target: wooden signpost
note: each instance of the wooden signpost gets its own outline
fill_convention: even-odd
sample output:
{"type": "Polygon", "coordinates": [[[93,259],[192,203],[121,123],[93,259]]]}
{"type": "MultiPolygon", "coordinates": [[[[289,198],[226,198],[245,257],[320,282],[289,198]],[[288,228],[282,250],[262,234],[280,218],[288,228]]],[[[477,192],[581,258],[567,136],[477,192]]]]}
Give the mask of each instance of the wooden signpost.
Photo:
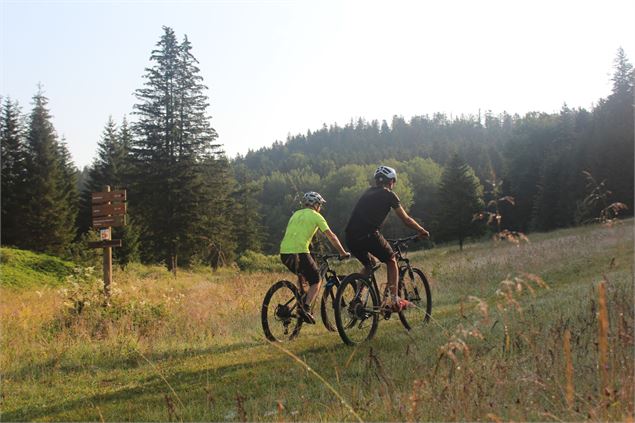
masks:
{"type": "Polygon", "coordinates": [[[126,225],[126,217],[127,207],[125,202],[127,201],[126,190],[111,191],[110,186],[106,186],[103,192],[96,192],[92,193],[92,228],[100,230],[100,241],[90,242],[88,247],[95,248],[103,248],[103,269],[104,291],[106,297],[110,297],[110,286],[112,282],[112,247],[122,247],[122,240],[111,240],[112,227],[120,227],[126,225]]]}

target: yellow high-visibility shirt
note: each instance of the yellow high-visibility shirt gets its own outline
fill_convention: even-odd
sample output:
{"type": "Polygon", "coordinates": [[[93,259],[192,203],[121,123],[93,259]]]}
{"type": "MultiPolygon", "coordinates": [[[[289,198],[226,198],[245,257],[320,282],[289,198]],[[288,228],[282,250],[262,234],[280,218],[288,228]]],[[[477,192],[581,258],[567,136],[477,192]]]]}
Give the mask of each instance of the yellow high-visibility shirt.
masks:
{"type": "Polygon", "coordinates": [[[309,245],[318,228],[323,232],[329,230],[329,226],[321,214],[310,208],[304,208],[295,212],[290,219],[287,226],[285,234],[280,246],[280,254],[287,254],[309,253],[309,245]]]}

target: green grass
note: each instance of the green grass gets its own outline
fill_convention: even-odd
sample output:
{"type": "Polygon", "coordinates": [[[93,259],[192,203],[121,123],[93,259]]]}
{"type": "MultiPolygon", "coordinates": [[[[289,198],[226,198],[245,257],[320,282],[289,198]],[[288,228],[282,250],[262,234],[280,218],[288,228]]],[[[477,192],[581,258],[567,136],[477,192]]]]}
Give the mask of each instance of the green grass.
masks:
{"type": "MultiPolygon", "coordinates": [[[[78,284],[74,289],[2,290],[0,316],[2,323],[0,366],[3,371],[1,420],[70,421],[84,420],[182,421],[308,421],[356,421],[355,415],[306,366],[318,372],[365,421],[426,420],[430,421],[487,420],[543,421],[624,420],[633,416],[633,227],[630,221],[613,228],[598,226],[570,229],[530,237],[533,242],[518,247],[508,244],[470,244],[462,253],[453,247],[413,253],[411,259],[433,277],[433,322],[408,334],[396,319],[381,322],[375,340],[356,349],[343,346],[338,336],[319,326],[303,328],[298,340],[281,346],[303,361],[303,365],[263,339],[258,308],[268,287],[277,279],[290,277],[285,273],[181,273],[176,281],[161,269],[137,266],[125,272],[116,272],[112,307],[105,312],[98,302],[99,281],[78,284]],[[609,338],[609,391],[602,390],[598,373],[598,282],[608,280],[609,338]],[[565,329],[572,333],[575,400],[570,408],[565,401],[565,360],[562,341],[565,329]],[[530,281],[524,272],[540,276],[549,288],[514,289],[511,299],[499,294],[504,279],[530,281]],[[78,299],[90,302],[79,316],[71,312],[78,299]],[[485,314],[469,296],[477,297],[488,307],[485,314]]],[[[358,266],[340,263],[337,269],[348,273],[358,266]]]]}
{"type": "Polygon", "coordinates": [[[4,247],[0,249],[0,284],[5,287],[24,288],[43,286],[59,286],[65,281],[66,277],[72,274],[74,265],[71,263],[49,255],[35,253],[28,251],[4,247]]]}

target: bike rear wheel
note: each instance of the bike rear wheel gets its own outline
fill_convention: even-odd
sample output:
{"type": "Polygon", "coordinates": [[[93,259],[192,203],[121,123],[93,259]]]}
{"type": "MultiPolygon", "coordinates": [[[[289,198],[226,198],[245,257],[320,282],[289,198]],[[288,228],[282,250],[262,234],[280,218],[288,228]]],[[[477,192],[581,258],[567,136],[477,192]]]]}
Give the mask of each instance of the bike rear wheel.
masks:
{"type": "Polygon", "coordinates": [[[302,325],[303,319],[300,314],[298,306],[301,302],[300,295],[296,286],[292,283],[285,280],[274,283],[267,292],[264,298],[261,311],[261,322],[265,336],[272,342],[283,342],[292,340],[298,335],[302,325]]]}
{"type": "Polygon", "coordinates": [[[338,332],[345,344],[353,346],[371,339],[374,335],[377,329],[379,317],[379,299],[376,291],[369,280],[365,278],[360,274],[351,274],[342,281],[335,297],[335,303],[341,307],[334,307],[335,321],[338,332]]]}
{"type": "Polygon", "coordinates": [[[408,330],[422,326],[428,323],[430,319],[432,310],[432,299],[430,287],[427,278],[420,269],[413,268],[411,274],[406,268],[401,272],[399,280],[399,294],[400,298],[406,299],[414,305],[406,309],[399,313],[399,317],[404,327],[408,330]]]}

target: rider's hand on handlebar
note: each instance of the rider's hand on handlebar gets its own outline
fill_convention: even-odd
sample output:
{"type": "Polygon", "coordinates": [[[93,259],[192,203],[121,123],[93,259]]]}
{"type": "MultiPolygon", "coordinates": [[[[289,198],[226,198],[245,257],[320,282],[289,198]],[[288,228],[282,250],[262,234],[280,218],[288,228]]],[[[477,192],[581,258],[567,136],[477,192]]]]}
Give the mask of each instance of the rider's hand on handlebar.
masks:
{"type": "Polygon", "coordinates": [[[349,252],[345,252],[345,254],[339,256],[339,260],[343,260],[348,259],[352,256],[351,255],[349,252]]]}
{"type": "Polygon", "coordinates": [[[422,239],[429,238],[430,234],[427,230],[423,229],[422,230],[419,234],[419,239],[422,239]]]}

